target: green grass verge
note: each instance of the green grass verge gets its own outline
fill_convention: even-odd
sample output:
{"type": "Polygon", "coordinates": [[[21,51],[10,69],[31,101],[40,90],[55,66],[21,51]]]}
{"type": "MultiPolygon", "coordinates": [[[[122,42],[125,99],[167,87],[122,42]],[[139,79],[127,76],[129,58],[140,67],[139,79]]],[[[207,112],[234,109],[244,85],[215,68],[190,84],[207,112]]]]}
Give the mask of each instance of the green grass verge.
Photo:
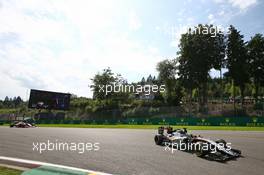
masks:
{"type": "MultiPolygon", "coordinates": [[[[120,124],[114,125],[103,125],[77,124],[40,124],[37,126],[42,127],[55,127],[74,128],[118,128],[123,129],[121,128],[128,129],[156,129],[161,125],[124,125],[120,124]]],[[[184,127],[190,130],[223,130],[242,131],[264,131],[264,127],[249,127],[231,126],[172,126],[175,128],[182,128],[184,127]]]]}
{"type": "Polygon", "coordinates": [[[19,175],[23,172],[18,170],[17,170],[3,167],[0,167],[0,175],[19,175]]]}

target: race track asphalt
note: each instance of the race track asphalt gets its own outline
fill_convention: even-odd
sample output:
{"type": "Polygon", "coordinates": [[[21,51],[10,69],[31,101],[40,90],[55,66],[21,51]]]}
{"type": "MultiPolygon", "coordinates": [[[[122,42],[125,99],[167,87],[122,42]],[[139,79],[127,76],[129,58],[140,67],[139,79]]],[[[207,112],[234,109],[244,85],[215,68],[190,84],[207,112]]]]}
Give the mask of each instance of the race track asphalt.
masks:
{"type": "Polygon", "coordinates": [[[12,157],[59,164],[109,173],[127,175],[152,175],[159,174],[174,175],[178,174],[183,175],[260,175],[264,174],[264,132],[226,131],[192,131],[193,134],[199,134],[207,138],[215,139],[220,138],[232,143],[232,147],[241,150],[244,157],[224,163],[215,162],[196,157],[196,155],[179,151],[172,153],[165,150],[165,147],[157,146],[154,143],[153,138],[156,132],[155,130],[121,129],[96,129],[74,128],[26,128],[28,129],[16,128],[0,127],[0,156],[12,157]],[[35,150],[33,152],[33,142],[47,142],[48,140],[54,142],[65,142],[69,143],[74,142],[85,142],[93,143],[98,142],[100,147],[100,151],[87,151],[82,154],[72,151],[46,151],[41,154],[35,150]]]}

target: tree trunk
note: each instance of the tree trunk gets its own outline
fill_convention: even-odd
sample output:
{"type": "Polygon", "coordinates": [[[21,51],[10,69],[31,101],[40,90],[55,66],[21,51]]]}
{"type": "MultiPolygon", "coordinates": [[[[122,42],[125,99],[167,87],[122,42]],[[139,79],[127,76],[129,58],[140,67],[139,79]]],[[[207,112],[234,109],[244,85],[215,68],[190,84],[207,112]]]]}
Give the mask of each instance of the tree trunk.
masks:
{"type": "Polygon", "coordinates": [[[244,110],[243,106],[244,108],[244,94],[245,86],[243,85],[240,86],[241,96],[241,105],[244,110]]]}
{"type": "Polygon", "coordinates": [[[189,89],[189,117],[191,117],[191,112],[192,104],[191,106],[192,100],[192,89],[189,89]]]}
{"type": "Polygon", "coordinates": [[[232,81],[233,91],[233,104],[234,116],[236,116],[236,108],[235,95],[235,88],[234,81],[232,81]]]}
{"type": "Polygon", "coordinates": [[[207,113],[207,83],[203,83],[202,86],[201,90],[200,88],[201,92],[201,96],[200,107],[200,111],[203,113],[207,113]]]}
{"type": "Polygon", "coordinates": [[[171,81],[169,80],[166,81],[167,92],[167,96],[166,100],[167,104],[171,105],[171,94],[172,90],[171,85],[171,81]]]}
{"type": "Polygon", "coordinates": [[[220,67],[220,80],[221,92],[220,96],[221,100],[220,98],[221,108],[221,114],[223,111],[223,90],[224,92],[223,87],[223,79],[222,74],[222,70],[220,67]]]}
{"type": "Polygon", "coordinates": [[[259,102],[258,101],[259,87],[259,83],[255,83],[255,103],[259,102]]]}

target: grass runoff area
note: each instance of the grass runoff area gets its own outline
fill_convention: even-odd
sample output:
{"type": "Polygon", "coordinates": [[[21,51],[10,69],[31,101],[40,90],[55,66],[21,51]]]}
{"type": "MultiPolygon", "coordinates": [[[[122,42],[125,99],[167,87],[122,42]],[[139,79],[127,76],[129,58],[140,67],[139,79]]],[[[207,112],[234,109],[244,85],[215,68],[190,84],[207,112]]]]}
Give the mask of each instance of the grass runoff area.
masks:
{"type": "Polygon", "coordinates": [[[17,170],[4,167],[0,167],[0,175],[19,175],[23,172],[18,170],[17,170]]]}
{"type": "MultiPolygon", "coordinates": [[[[133,125],[125,124],[107,125],[101,125],[83,124],[39,124],[38,127],[54,127],[73,128],[104,128],[131,129],[156,129],[161,125],[133,125]]],[[[172,126],[175,128],[186,128],[190,130],[222,130],[241,131],[264,131],[264,127],[252,127],[234,126],[182,126],[176,125],[178,126],[172,126]]]]}

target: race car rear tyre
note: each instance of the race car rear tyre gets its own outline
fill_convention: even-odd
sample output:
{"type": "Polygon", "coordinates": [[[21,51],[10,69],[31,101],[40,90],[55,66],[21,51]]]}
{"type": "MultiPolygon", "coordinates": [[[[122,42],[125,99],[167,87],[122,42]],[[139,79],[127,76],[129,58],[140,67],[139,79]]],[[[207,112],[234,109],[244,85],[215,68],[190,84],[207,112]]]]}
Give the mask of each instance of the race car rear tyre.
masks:
{"type": "Polygon", "coordinates": [[[225,140],[221,139],[214,141],[219,144],[220,143],[224,145],[224,147],[226,147],[226,143],[227,144],[225,140]]]}
{"type": "Polygon", "coordinates": [[[158,145],[162,145],[163,141],[163,137],[160,135],[156,135],[154,138],[154,140],[157,146],[158,145]]]}

